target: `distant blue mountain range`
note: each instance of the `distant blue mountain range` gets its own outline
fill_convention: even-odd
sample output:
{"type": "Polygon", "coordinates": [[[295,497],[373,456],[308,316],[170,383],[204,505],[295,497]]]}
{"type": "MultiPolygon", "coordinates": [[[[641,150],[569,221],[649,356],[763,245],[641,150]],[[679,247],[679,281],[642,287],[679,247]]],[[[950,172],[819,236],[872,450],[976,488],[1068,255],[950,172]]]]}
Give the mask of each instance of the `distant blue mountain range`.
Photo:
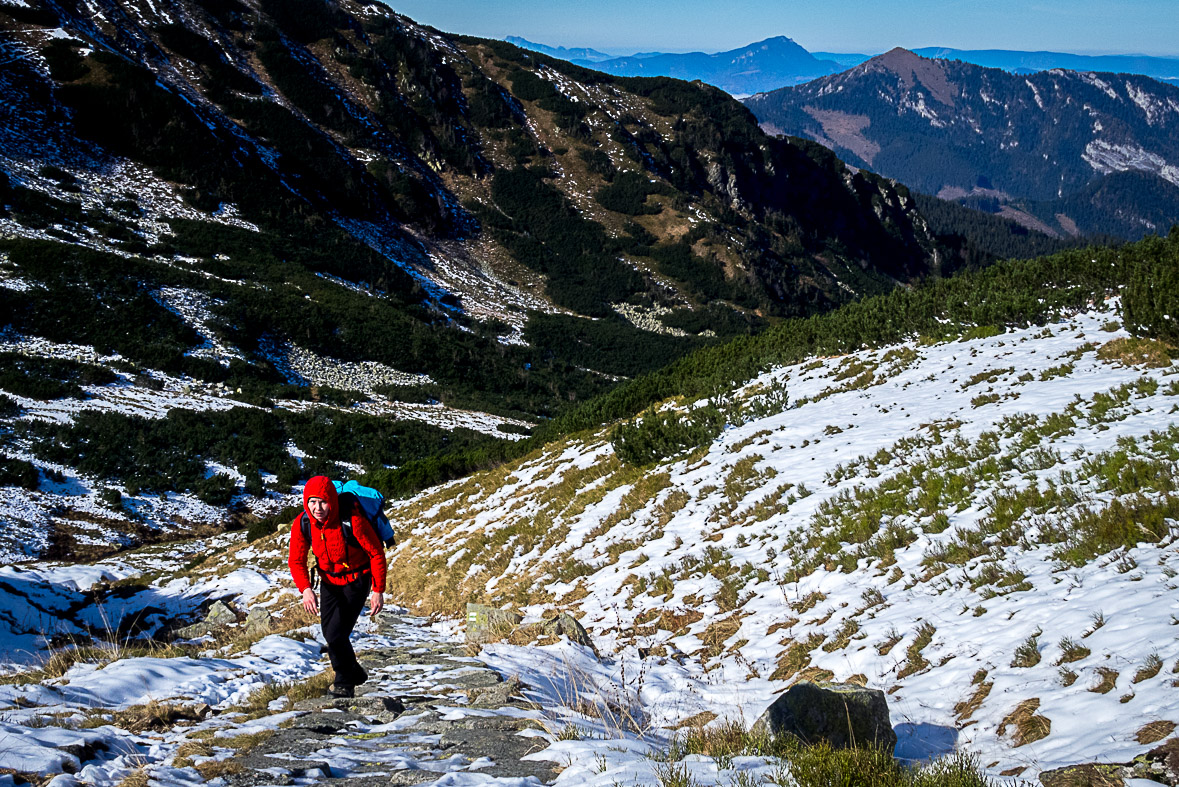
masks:
{"type": "Polygon", "coordinates": [[[616,57],[590,48],[577,48],[553,47],[538,43],[516,36],[507,36],[505,40],[523,49],[537,52],[561,59],[571,61],[578,60],[596,62],[610,60],[616,57]]]}
{"type": "MultiPolygon", "coordinates": [[[[800,84],[854,67],[870,59],[873,55],[857,53],[809,52],[789,38],[778,36],[742,48],[713,54],[643,52],[620,58],[589,48],[550,47],[513,36],[506,39],[518,46],[609,73],[625,76],[668,76],[689,80],[700,80],[739,96],[800,84]]],[[[1141,55],[1080,55],[1068,53],[1003,50],[966,50],[938,47],[927,47],[911,50],[922,57],[958,60],[975,65],[1001,69],[1021,75],[1057,68],[1072,70],[1139,74],[1174,83],[1179,81],[1179,58],[1156,57],[1141,55]]]]}
{"type": "Polygon", "coordinates": [[[668,76],[692,81],[699,80],[720,88],[736,96],[743,96],[805,82],[841,71],[843,67],[837,62],[820,60],[790,39],[779,35],[738,49],[716,53],[640,53],[624,57],[609,57],[595,50],[555,48],[512,37],[508,41],[522,47],[567,60],[597,70],[621,76],[668,76]]]}

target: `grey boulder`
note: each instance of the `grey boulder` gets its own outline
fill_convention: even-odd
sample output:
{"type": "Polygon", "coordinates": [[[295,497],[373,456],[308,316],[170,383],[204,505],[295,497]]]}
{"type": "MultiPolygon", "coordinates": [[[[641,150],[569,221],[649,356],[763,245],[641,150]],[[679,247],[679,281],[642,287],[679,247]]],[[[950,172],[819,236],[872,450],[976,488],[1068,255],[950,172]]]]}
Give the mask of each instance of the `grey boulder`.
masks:
{"type": "Polygon", "coordinates": [[[898,740],[891,723],[884,693],[879,690],[851,684],[799,682],[782,693],[767,709],[753,727],[754,734],[790,735],[807,744],[827,743],[834,748],[879,747],[891,752],[898,740]]]}

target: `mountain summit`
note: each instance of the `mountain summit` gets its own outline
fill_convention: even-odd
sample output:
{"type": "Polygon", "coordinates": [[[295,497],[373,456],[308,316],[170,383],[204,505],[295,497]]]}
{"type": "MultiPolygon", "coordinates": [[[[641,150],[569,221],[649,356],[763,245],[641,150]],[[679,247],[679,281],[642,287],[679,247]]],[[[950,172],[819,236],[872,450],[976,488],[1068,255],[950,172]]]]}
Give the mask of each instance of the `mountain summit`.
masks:
{"type": "Polygon", "coordinates": [[[667,76],[689,80],[699,80],[720,88],[734,95],[744,95],[800,83],[838,72],[841,68],[835,62],[819,60],[791,39],[784,36],[777,36],[733,50],[709,54],[698,52],[679,54],[656,53],[599,61],[574,61],[611,74],[630,76],[667,76]]]}

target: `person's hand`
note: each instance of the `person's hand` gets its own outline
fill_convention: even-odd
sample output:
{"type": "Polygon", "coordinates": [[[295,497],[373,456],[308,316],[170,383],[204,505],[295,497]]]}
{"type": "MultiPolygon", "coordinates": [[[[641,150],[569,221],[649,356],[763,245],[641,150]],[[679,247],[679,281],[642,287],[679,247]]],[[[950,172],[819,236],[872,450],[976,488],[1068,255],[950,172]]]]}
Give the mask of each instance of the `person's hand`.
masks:
{"type": "Polygon", "coordinates": [[[370,602],[370,607],[371,609],[370,616],[375,618],[375,616],[383,609],[383,594],[377,590],[371,593],[370,602]]]}
{"type": "Polygon", "coordinates": [[[302,605],[305,610],[311,614],[315,615],[319,613],[318,603],[314,591],[310,588],[303,590],[302,597],[302,605]]]}

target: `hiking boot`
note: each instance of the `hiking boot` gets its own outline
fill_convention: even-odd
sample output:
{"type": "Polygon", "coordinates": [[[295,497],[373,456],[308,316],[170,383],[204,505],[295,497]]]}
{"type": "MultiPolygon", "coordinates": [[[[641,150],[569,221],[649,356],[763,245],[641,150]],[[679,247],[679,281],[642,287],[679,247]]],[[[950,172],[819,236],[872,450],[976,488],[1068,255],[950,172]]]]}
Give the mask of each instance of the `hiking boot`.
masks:
{"type": "Polygon", "coordinates": [[[353,685],[341,684],[333,684],[330,689],[331,696],[338,698],[351,698],[355,696],[353,685]]]}

